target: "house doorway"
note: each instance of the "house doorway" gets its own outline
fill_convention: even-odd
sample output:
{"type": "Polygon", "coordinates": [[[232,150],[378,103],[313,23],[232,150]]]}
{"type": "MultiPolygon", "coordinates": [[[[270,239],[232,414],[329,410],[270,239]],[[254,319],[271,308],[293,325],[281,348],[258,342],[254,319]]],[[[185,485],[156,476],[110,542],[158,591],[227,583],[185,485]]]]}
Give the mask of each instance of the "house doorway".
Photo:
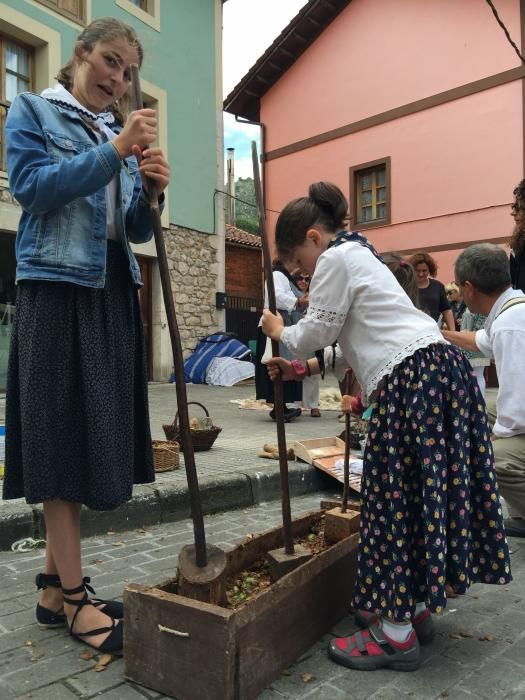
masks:
{"type": "Polygon", "coordinates": [[[239,340],[248,346],[254,352],[257,335],[259,321],[261,316],[263,303],[261,299],[257,299],[245,297],[235,296],[228,294],[226,298],[226,331],[235,334],[239,340]]]}
{"type": "Polygon", "coordinates": [[[143,283],[143,287],[139,290],[139,299],[144,330],[146,351],[147,355],[147,367],[148,379],[151,381],[153,374],[152,337],[152,259],[141,256],[137,256],[137,260],[139,267],[143,283]]]}
{"type": "Polygon", "coordinates": [[[15,238],[13,234],[0,231],[0,392],[4,392],[6,387],[7,369],[10,342],[15,313],[16,293],[15,279],[16,271],[15,238]]]}

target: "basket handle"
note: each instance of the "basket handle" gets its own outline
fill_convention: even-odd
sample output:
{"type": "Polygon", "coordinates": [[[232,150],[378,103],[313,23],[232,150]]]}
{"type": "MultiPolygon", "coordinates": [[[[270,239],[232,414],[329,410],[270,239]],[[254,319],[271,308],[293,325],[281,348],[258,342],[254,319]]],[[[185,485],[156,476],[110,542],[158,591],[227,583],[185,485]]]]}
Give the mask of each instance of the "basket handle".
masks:
{"type": "MultiPolygon", "coordinates": [[[[209,418],[209,413],[205,406],[202,404],[196,401],[192,401],[187,403],[188,407],[190,405],[197,405],[201,407],[204,411],[207,418],[209,418]]],[[[178,409],[177,411],[174,420],[173,424],[176,429],[178,425],[178,409]]]]}

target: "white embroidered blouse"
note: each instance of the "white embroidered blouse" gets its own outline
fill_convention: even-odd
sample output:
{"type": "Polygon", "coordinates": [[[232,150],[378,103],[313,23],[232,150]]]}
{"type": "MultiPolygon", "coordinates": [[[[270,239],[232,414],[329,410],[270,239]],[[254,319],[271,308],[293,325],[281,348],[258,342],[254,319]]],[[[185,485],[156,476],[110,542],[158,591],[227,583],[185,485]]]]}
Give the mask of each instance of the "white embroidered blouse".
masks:
{"type": "Polygon", "coordinates": [[[352,368],[362,388],[363,402],[368,403],[380,380],[391,372],[396,365],[419,349],[434,343],[447,343],[432,318],[415,307],[390,270],[365,247],[355,242],[346,242],[325,252],[319,257],[310,286],[310,302],[306,316],[293,326],[284,328],[280,339],[296,357],[303,359],[311,352],[330,345],[337,340],[348,366],[352,368]]]}

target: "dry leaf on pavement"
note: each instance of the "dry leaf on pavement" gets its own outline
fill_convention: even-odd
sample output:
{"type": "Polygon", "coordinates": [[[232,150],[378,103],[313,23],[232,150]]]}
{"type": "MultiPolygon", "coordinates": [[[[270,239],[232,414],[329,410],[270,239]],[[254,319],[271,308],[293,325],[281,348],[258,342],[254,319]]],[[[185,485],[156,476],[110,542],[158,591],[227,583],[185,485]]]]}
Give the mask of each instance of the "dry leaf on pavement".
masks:
{"type": "Polygon", "coordinates": [[[482,635],[484,636],[479,637],[479,641],[493,641],[493,636],[489,634],[482,635]]]}

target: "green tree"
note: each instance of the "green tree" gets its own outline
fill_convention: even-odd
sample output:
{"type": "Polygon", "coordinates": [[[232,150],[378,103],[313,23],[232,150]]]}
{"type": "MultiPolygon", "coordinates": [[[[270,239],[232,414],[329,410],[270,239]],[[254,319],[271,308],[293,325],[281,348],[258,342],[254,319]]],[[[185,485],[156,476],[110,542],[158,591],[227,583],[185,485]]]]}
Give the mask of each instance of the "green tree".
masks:
{"type": "Polygon", "coordinates": [[[258,219],[256,206],[255,191],[253,178],[248,177],[246,178],[239,178],[235,183],[235,197],[237,198],[235,203],[236,215],[236,227],[255,234],[259,235],[258,219]]]}

